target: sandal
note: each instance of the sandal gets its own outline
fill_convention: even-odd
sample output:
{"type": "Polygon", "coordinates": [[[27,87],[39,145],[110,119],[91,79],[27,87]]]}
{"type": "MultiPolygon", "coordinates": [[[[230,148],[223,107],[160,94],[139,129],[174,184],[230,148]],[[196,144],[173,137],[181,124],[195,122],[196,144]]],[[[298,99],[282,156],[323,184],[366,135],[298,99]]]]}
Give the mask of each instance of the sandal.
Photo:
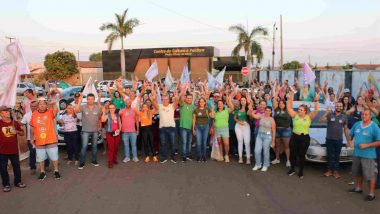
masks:
{"type": "Polygon", "coordinates": [[[23,183],[21,182],[15,185],[15,186],[20,188],[24,188],[27,186],[23,183]]]}
{"type": "Polygon", "coordinates": [[[10,192],[11,191],[11,187],[8,185],[4,187],[3,188],[3,192],[10,192]]]}

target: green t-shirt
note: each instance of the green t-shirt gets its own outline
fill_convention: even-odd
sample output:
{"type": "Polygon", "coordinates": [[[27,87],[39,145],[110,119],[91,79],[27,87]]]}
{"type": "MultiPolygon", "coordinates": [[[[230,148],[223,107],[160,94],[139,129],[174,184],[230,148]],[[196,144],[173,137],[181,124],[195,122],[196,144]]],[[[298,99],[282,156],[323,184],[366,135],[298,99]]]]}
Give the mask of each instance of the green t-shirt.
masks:
{"type": "Polygon", "coordinates": [[[125,104],[123,99],[121,98],[115,98],[111,101],[115,104],[116,109],[121,109],[125,108],[125,104]]]}
{"type": "Polygon", "coordinates": [[[219,111],[215,112],[215,122],[214,124],[215,128],[228,128],[228,125],[229,113],[228,109],[226,109],[220,112],[219,111]]]}
{"type": "Polygon", "coordinates": [[[190,105],[186,103],[184,103],[180,108],[180,126],[181,128],[192,129],[192,124],[193,114],[194,108],[195,108],[193,104],[190,105]]]}
{"type": "Polygon", "coordinates": [[[247,121],[247,113],[245,112],[243,112],[239,110],[236,111],[235,109],[235,114],[237,114],[237,120],[242,121],[247,121]]]}

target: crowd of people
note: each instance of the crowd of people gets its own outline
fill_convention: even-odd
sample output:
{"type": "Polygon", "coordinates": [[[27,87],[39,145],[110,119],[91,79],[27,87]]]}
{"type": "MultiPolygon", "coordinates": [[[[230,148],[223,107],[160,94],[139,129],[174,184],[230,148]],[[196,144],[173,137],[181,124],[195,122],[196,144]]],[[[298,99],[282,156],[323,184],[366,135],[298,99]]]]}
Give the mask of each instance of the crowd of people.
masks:
{"type": "Polygon", "coordinates": [[[36,162],[38,162],[40,171],[38,178],[43,181],[46,177],[46,169],[52,162],[55,180],[61,178],[58,166],[58,154],[57,123],[64,128],[64,139],[67,149],[67,164],[73,164],[81,170],[85,169],[87,148],[91,141],[92,152],[91,165],[98,166],[98,138],[104,139],[104,146],[108,154],[108,167],[112,168],[119,164],[118,157],[119,146],[122,142],[124,149],[123,163],[139,161],[140,152],[144,151],[143,162],[177,163],[177,157],[180,152],[180,162],[195,161],[200,163],[207,162],[210,156],[217,161],[227,163],[234,160],[229,157],[237,154],[237,163],[250,165],[254,159],[252,170],[266,172],[272,165],[281,163],[281,157],[283,153],[289,177],[297,173],[301,180],[304,176],[305,156],[310,144],[310,127],[313,120],[317,120],[327,123],[326,146],[328,162],[324,176],[339,178],[339,157],[343,146],[354,148],[352,174],[355,178],[355,187],[348,192],[362,193],[364,181],[369,182],[369,192],[365,200],[371,201],[375,199],[375,189],[380,187],[379,163],[380,153],[380,102],[372,90],[361,90],[355,98],[340,84],[337,93],[327,84],[301,87],[297,80],[291,87],[286,80],[282,83],[275,81],[266,83],[254,81],[245,84],[246,88],[240,88],[229,76],[224,83],[212,86],[205,81],[193,81],[187,84],[183,83],[166,84],[162,81],[148,82],[143,80],[140,89],[135,79],[132,87],[123,88],[121,77],[114,81],[113,88],[108,88],[106,96],[111,98],[102,102],[103,93],[75,94],[73,104],[67,104],[66,108],[59,110],[57,104],[61,95],[57,87],[52,87],[46,97],[37,98],[32,90],[26,90],[22,104],[25,114],[21,121],[11,117],[11,108],[0,106],[0,129],[0,163],[3,191],[8,193],[11,189],[7,170],[8,160],[11,161],[15,177],[14,185],[22,189],[27,186],[22,182],[17,143],[17,135],[25,135],[30,151],[29,164],[32,174],[36,173],[36,162]],[[294,107],[293,101],[313,102],[313,109],[304,104],[294,107]],[[325,114],[317,118],[320,102],[327,107],[325,114]],[[275,158],[271,161],[270,149],[274,150],[275,158]],[[347,143],[343,144],[343,135],[347,143]],[[168,146],[171,150],[168,158],[168,146]]]}

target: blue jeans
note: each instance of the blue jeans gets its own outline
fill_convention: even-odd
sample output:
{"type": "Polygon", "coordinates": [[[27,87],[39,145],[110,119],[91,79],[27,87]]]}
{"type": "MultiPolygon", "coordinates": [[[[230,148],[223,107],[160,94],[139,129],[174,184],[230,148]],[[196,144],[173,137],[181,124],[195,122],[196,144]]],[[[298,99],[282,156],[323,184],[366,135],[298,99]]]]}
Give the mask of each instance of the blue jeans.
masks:
{"type": "Polygon", "coordinates": [[[98,132],[87,132],[83,131],[82,134],[82,146],[80,154],[80,164],[84,164],[86,159],[86,153],[89,141],[90,136],[91,137],[92,149],[92,160],[93,162],[97,161],[97,146],[98,132]]]}
{"type": "Polygon", "coordinates": [[[122,135],[122,139],[124,146],[124,152],[127,159],[131,158],[130,157],[130,143],[132,148],[132,153],[133,159],[136,159],[137,157],[137,149],[136,144],[137,136],[136,132],[123,132],[122,135]]]}
{"type": "Polygon", "coordinates": [[[191,156],[191,152],[192,136],[192,129],[180,128],[181,139],[182,149],[182,158],[186,158],[187,156],[191,156]]]}
{"type": "Polygon", "coordinates": [[[273,135],[269,134],[258,132],[256,139],[255,146],[255,156],[256,166],[261,166],[262,162],[262,152],[263,154],[263,162],[264,162],[263,166],[265,167],[269,167],[270,165],[270,146],[272,142],[272,136],[273,135]]]}
{"type": "Polygon", "coordinates": [[[376,148],[377,158],[377,164],[378,170],[377,179],[376,186],[379,187],[380,187],[380,147],[378,147],[376,148]]]}
{"type": "Polygon", "coordinates": [[[339,169],[340,155],[343,144],[341,139],[340,141],[328,139],[326,137],[326,145],[327,155],[328,165],[328,169],[332,171],[338,171],[339,169]]]}
{"type": "Polygon", "coordinates": [[[163,127],[159,129],[160,133],[160,140],[161,146],[160,150],[162,159],[167,159],[167,143],[170,143],[171,151],[171,158],[174,159],[175,155],[175,127],[163,127]]]}
{"type": "Polygon", "coordinates": [[[207,124],[205,125],[196,125],[196,129],[197,147],[197,157],[198,159],[202,158],[206,158],[206,152],[207,140],[209,132],[209,125],[207,124]]]}

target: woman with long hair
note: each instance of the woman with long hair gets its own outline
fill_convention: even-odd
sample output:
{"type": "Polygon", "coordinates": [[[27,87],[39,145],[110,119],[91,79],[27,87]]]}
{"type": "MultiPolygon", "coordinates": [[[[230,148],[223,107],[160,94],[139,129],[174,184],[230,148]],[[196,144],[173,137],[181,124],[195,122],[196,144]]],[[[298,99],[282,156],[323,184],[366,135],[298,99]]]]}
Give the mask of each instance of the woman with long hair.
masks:
{"type": "Polygon", "coordinates": [[[362,96],[358,96],[357,101],[354,106],[352,106],[347,112],[346,110],[346,115],[349,116],[350,116],[349,125],[348,123],[348,128],[352,128],[352,127],[356,122],[361,121],[362,112],[364,111],[365,107],[365,102],[362,96]]]}
{"type": "Polygon", "coordinates": [[[235,123],[236,121],[235,130],[236,136],[238,143],[238,147],[239,163],[243,163],[243,143],[244,143],[246,154],[246,164],[250,164],[251,163],[250,158],[251,154],[250,149],[250,126],[248,122],[248,115],[247,117],[248,109],[248,103],[246,98],[245,97],[241,97],[239,104],[239,109],[235,111],[234,118],[235,123]]]}
{"type": "Polygon", "coordinates": [[[193,133],[196,137],[197,141],[197,161],[199,162],[201,161],[206,162],[206,148],[207,140],[209,132],[209,117],[214,118],[214,107],[212,103],[211,111],[209,111],[206,105],[206,99],[202,97],[198,99],[198,104],[197,108],[193,111],[193,124],[192,129],[193,133]]]}
{"type": "Polygon", "coordinates": [[[109,106],[109,113],[106,113],[104,107],[102,110],[101,122],[106,123],[105,127],[106,133],[106,139],[108,146],[108,167],[112,169],[114,164],[118,164],[117,157],[118,149],[120,141],[121,123],[119,115],[116,112],[116,108],[115,104],[111,103],[109,106]]]}
{"type": "Polygon", "coordinates": [[[77,131],[77,125],[76,127],[77,119],[73,106],[69,103],[66,108],[66,113],[63,115],[61,117],[58,121],[59,124],[63,125],[64,129],[64,141],[66,145],[68,155],[68,159],[67,164],[72,164],[75,158],[75,165],[78,165],[79,157],[79,137],[80,137],[77,131]]]}
{"type": "Polygon", "coordinates": [[[286,109],[286,103],[284,99],[278,99],[278,90],[276,90],[276,94],[273,100],[274,115],[274,119],[276,124],[276,129],[275,150],[276,158],[270,163],[275,164],[281,163],[280,162],[280,153],[283,147],[286,157],[286,167],[290,167],[290,154],[289,143],[292,132],[291,127],[291,118],[286,109]]]}
{"type": "Polygon", "coordinates": [[[311,112],[308,111],[308,107],[305,105],[300,105],[298,108],[298,112],[294,112],[293,106],[294,92],[291,90],[289,98],[287,102],[287,109],[288,113],[292,118],[293,122],[293,126],[292,135],[290,141],[290,157],[291,167],[289,171],[288,170],[288,175],[291,176],[295,174],[295,167],[298,158],[298,163],[299,169],[298,176],[302,179],[304,175],[303,172],[305,161],[305,156],[307,151],[310,144],[309,127],[310,129],[311,122],[318,114],[319,105],[318,101],[320,97],[318,92],[314,98],[314,110],[311,112]]]}
{"type": "Polygon", "coordinates": [[[154,152],[153,141],[153,128],[152,124],[153,120],[153,117],[156,112],[156,109],[151,109],[149,105],[147,104],[148,100],[151,104],[151,102],[148,98],[142,105],[139,114],[141,124],[140,128],[145,155],[145,163],[151,162],[150,161],[150,157],[151,155],[153,160],[156,164],[158,162],[158,158],[154,152]]]}

